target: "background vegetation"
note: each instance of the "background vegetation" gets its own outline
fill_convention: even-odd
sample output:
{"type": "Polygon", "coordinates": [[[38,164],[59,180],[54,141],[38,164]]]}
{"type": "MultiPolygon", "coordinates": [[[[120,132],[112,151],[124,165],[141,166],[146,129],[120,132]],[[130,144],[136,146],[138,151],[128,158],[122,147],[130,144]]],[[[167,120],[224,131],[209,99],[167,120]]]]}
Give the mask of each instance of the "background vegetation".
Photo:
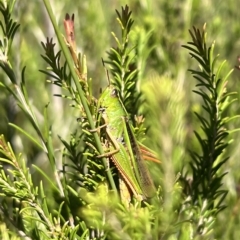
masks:
{"type": "MultiPolygon", "coordinates": [[[[101,58],[106,59],[110,46],[116,45],[110,31],[120,35],[115,10],[128,3],[134,21],[133,30],[134,34],[130,35],[130,40],[136,43],[139,56],[138,62],[140,87],[148,103],[140,108],[139,112],[146,112],[146,125],[148,129],[145,143],[154,148],[162,162],[161,170],[155,166],[150,169],[155,181],[162,186],[165,203],[173,204],[172,195],[167,193],[180,189],[173,189],[174,184],[178,177],[178,173],[189,173],[190,169],[191,156],[188,151],[199,152],[201,148],[197,139],[194,135],[194,131],[202,132],[199,120],[193,112],[205,117],[205,112],[201,106],[204,102],[197,94],[193,93],[197,81],[192,76],[188,69],[198,69],[198,63],[191,58],[187,49],[182,48],[192,39],[189,32],[193,25],[200,28],[206,23],[207,41],[208,46],[216,40],[214,54],[220,53],[219,61],[228,60],[223,69],[223,76],[238,64],[237,58],[240,53],[240,16],[235,0],[223,1],[217,0],[213,1],[183,0],[179,1],[169,0],[156,1],[150,0],[127,1],[109,0],[100,1],[94,0],[70,1],[63,1],[53,0],[51,4],[60,29],[64,35],[63,22],[66,12],[75,14],[75,28],[78,50],[87,56],[88,77],[92,78],[93,90],[93,95],[98,98],[100,89],[107,85],[106,75],[102,66],[101,58]]],[[[48,121],[51,126],[53,146],[57,163],[57,169],[61,167],[61,157],[63,146],[58,136],[64,139],[69,139],[78,126],[79,111],[70,106],[70,102],[65,99],[54,96],[54,94],[61,94],[61,88],[46,82],[46,76],[38,71],[46,68],[46,64],[40,56],[44,54],[41,41],[46,42],[46,37],[52,38],[57,41],[51,22],[42,1],[32,1],[22,0],[16,2],[12,16],[20,25],[18,33],[14,39],[10,58],[16,74],[16,79],[20,79],[23,66],[27,66],[25,71],[26,87],[30,103],[43,132],[45,128],[43,111],[48,103],[48,121]]],[[[24,114],[7,91],[1,88],[0,97],[0,132],[13,147],[16,154],[22,152],[30,170],[34,184],[39,185],[39,179],[43,179],[39,172],[31,168],[32,163],[36,165],[53,178],[53,173],[46,154],[29,139],[8,125],[9,122],[18,125],[35,138],[37,134],[24,114]]],[[[235,132],[228,138],[234,140],[224,153],[230,159],[220,168],[220,174],[227,173],[224,177],[222,189],[229,190],[224,202],[226,208],[218,214],[213,229],[214,234],[202,239],[207,239],[213,237],[217,239],[238,239],[240,235],[239,225],[240,217],[239,211],[240,183],[240,162],[239,133],[235,132]]],[[[240,71],[235,69],[229,79],[227,91],[236,91],[239,99],[239,83],[240,71]]],[[[227,111],[227,116],[236,116],[240,112],[238,99],[227,111]]],[[[238,129],[239,119],[228,122],[227,129],[238,129]]],[[[1,70],[0,75],[1,80],[7,81],[6,77],[1,70]]],[[[166,204],[165,208],[172,210],[172,206],[166,204]]],[[[47,195],[49,189],[45,189],[47,195]]]]}

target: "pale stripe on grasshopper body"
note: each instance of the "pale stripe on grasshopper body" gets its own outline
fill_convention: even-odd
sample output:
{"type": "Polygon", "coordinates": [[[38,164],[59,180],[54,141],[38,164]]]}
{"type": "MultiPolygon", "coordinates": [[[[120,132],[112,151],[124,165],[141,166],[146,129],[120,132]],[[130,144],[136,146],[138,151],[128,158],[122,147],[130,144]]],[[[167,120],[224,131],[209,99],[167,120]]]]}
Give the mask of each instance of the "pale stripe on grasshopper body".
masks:
{"type": "Polygon", "coordinates": [[[146,166],[144,160],[141,155],[137,141],[130,125],[127,119],[127,113],[121,101],[118,96],[117,91],[113,86],[108,86],[103,92],[99,100],[98,106],[102,113],[102,117],[106,126],[106,136],[110,144],[108,153],[104,154],[104,156],[109,156],[114,163],[120,173],[120,174],[129,187],[136,198],[141,200],[153,196],[155,192],[155,188],[146,166]]]}

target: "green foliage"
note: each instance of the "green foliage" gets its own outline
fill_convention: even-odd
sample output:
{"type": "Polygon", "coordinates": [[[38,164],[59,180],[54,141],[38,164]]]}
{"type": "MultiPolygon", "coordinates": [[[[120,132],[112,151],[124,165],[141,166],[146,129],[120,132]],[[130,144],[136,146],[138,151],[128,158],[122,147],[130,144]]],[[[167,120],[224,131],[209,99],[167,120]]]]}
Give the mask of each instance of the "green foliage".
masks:
{"type": "MultiPolygon", "coordinates": [[[[236,99],[231,89],[234,75],[225,61],[218,63],[218,57],[214,53],[215,42],[209,45],[206,36],[206,26],[201,30],[195,27],[190,30],[191,42],[182,46],[190,52],[191,60],[179,53],[184,49],[176,46],[181,45],[189,27],[191,17],[197,21],[199,16],[185,7],[189,5],[189,0],[180,5],[172,1],[164,1],[160,3],[148,1],[135,1],[117,11],[117,21],[112,21],[112,9],[103,22],[105,8],[95,13],[92,9],[85,18],[94,20],[89,24],[81,20],[86,38],[76,31],[76,35],[68,29],[64,38],[48,0],[43,1],[47,13],[46,18],[53,26],[60,48],[52,37],[42,41],[36,36],[37,41],[42,47],[40,54],[33,53],[34,58],[27,68],[17,65],[18,54],[30,56],[32,45],[30,38],[23,45],[23,52],[18,53],[16,43],[23,30],[25,22],[20,26],[15,15],[16,6],[21,8],[20,1],[0,1],[2,35],[0,41],[0,66],[3,71],[0,86],[6,96],[12,99],[22,116],[22,122],[11,120],[7,128],[15,130],[9,135],[2,134],[0,138],[0,238],[5,239],[211,239],[221,236],[236,238],[238,233],[233,233],[237,217],[233,217],[228,230],[223,233],[222,225],[228,220],[222,218],[226,212],[229,217],[232,208],[238,201],[229,200],[233,193],[226,191],[225,180],[234,175],[226,173],[226,168],[231,160],[231,141],[236,138],[232,133],[237,131],[235,125],[238,109],[233,103],[236,99]],[[139,141],[143,141],[154,150],[161,160],[161,165],[154,163],[147,163],[157,190],[154,197],[141,201],[132,197],[129,206],[122,203],[119,197],[119,184],[118,169],[110,162],[108,157],[101,157],[110,149],[106,129],[102,127],[101,114],[102,108],[98,105],[99,79],[104,78],[107,85],[107,76],[102,74],[104,67],[99,59],[103,50],[95,50],[102,45],[107,49],[107,57],[103,61],[110,74],[110,83],[115,86],[135,128],[134,133],[139,141]],[[192,80],[184,84],[186,64],[197,83],[191,96],[192,80]],[[55,96],[46,100],[43,96],[48,95],[40,80],[44,75],[55,96]],[[115,41],[111,48],[109,42],[97,36],[110,36],[106,24],[114,28],[112,35],[115,41]],[[59,100],[61,110],[57,111],[51,106],[55,99],[59,100]],[[34,83],[29,74],[37,65],[41,72],[34,73],[34,83]],[[81,39],[84,53],[79,53],[76,47],[81,39]],[[21,139],[22,148],[16,143],[16,139],[21,139]],[[43,114],[36,106],[41,106],[42,101],[43,114]],[[101,34],[93,26],[101,27],[101,34]],[[170,36],[171,31],[175,33],[174,39],[170,36]]],[[[85,17],[83,13],[94,1],[87,1],[74,7],[81,13],[79,18],[85,17]]],[[[73,18],[63,12],[59,25],[71,26],[73,18]]],[[[36,20],[29,25],[32,30],[44,23],[36,20]]],[[[192,9],[203,8],[204,4],[192,2],[192,9]]],[[[79,25],[75,14],[75,29],[79,25]]],[[[212,23],[219,31],[220,27],[214,22],[212,23]]],[[[55,6],[64,6],[56,1],[55,6]]],[[[227,39],[221,39],[220,45],[227,39]]]]}
{"type": "Polygon", "coordinates": [[[8,60],[9,51],[10,51],[13,39],[15,34],[17,30],[20,25],[13,21],[13,19],[11,19],[11,15],[10,10],[8,5],[6,6],[5,7],[3,2],[1,2],[0,5],[0,10],[4,19],[4,24],[2,21],[1,23],[1,27],[4,37],[0,42],[0,46],[2,51],[1,58],[1,67],[8,76],[10,80],[14,83],[16,83],[16,79],[14,75],[10,64],[8,60]]]}
{"type": "Polygon", "coordinates": [[[122,31],[121,36],[121,41],[117,37],[113,32],[112,34],[117,44],[117,47],[112,47],[108,53],[109,60],[104,62],[109,64],[111,68],[110,69],[111,73],[113,76],[113,83],[118,91],[121,99],[127,111],[130,115],[132,120],[134,119],[134,115],[137,114],[137,109],[140,104],[137,104],[138,98],[139,100],[140,95],[137,91],[138,80],[137,75],[138,77],[138,71],[136,61],[137,56],[136,55],[135,46],[129,46],[129,37],[133,23],[133,21],[131,18],[131,13],[128,6],[124,7],[126,8],[122,8],[122,14],[116,11],[118,17],[117,20],[119,24],[122,31]]]}
{"type": "Polygon", "coordinates": [[[227,192],[226,190],[221,190],[222,180],[226,173],[219,173],[220,168],[228,159],[228,157],[223,157],[223,153],[228,146],[229,142],[228,137],[229,132],[226,128],[226,123],[234,119],[236,117],[224,117],[224,113],[236,99],[232,98],[232,95],[237,93],[231,92],[227,93],[226,84],[229,76],[233,70],[230,71],[226,76],[222,77],[222,71],[225,60],[217,69],[216,65],[217,57],[214,57],[213,53],[214,49],[214,42],[208,49],[206,43],[206,39],[205,26],[202,32],[195,28],[190,33],[192,37],[192,42],[189,42],[189,45],[184,45],[184,47],[190,50],[190,55],[200,64],[200,71],[190,70],[192,74],[198,81],[197,86],[199,90],[194,90],[194,92],[201,96],[203,101],[202,107],[205,111],[203,115],[195,113],[201,125],[202,133],[194,132],[198,140],[202,150],[202,154],[192,151],[191,152],[192,160],[191,167],[193,174],[191,185],[188,189],[195,205],[198,200],[200,194],[203,199],[208,199],[208,206],[210,209],[214,208],[216,212],[221,211],[224,207],[222,204],[227,192]],[[220,199],[218,203],[213,204],[218,198],[220,199]]]}

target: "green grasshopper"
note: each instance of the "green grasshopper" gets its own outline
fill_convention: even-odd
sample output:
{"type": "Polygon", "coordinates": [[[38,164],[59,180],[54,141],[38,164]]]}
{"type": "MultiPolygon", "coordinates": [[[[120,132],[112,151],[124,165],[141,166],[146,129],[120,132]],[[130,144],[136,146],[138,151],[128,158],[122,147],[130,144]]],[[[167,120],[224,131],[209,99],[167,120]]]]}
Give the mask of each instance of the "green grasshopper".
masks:
{"type": "MultiPolygon", "coordinates": [[[[150,176],[141,152],[137,141],[133,132],[132,126],[130,124],[128,120],[128,115],[118,95],[117,91],[114,87],[109,84],[109,85],[103,92],[98,102],[98,108],[104,121],[104,125],[100,126],[106,128],[106,137],[108,141],[109,145],[109,152],[103,155],[98,156],[101,157],[110,157],[120,174],[120,180],[126,183],[128,189],[130,189],[133,194],[137,199],[142,200],[153,196],[156,191],[155,187],[152,180],[150,176]]],[[[120,188],[121,198],[125,198],[124,197],[121,192],[121,185],[120,188]]]]}

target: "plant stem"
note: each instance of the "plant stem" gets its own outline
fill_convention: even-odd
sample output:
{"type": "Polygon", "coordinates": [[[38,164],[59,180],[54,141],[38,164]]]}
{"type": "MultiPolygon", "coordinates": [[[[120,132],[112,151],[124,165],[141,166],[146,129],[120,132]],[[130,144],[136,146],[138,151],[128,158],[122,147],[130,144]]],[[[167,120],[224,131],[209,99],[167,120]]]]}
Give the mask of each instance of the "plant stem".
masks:
{"type": "MultiPolygon", "coordinates": [[[[54,28],[56,34],[60,45],[67,62],[71,73],[79,95],[84,109],[90,125],[91,129],[95,129],[96,128],[90,111],[81,86],[79,82],[79,80],[72,63],[70,54],[65,42],[64,41],[62,35],[59,30],[56,21],[50,4],[48,0],[43,0],[44,3],[54,28]]],[[[110,170],[108,166],[107,167],[107,162],[106,158],[102,158],[102,161],[107,173],[107,176],[109,180],[111,188],[113,189],[115,193],[117,193],[117,189],[110,170]]],[[[104,153],[100,139],[97,132],[92,132],[93,136],[96,143],[97,148],[101,156],[104,153]]]]}

